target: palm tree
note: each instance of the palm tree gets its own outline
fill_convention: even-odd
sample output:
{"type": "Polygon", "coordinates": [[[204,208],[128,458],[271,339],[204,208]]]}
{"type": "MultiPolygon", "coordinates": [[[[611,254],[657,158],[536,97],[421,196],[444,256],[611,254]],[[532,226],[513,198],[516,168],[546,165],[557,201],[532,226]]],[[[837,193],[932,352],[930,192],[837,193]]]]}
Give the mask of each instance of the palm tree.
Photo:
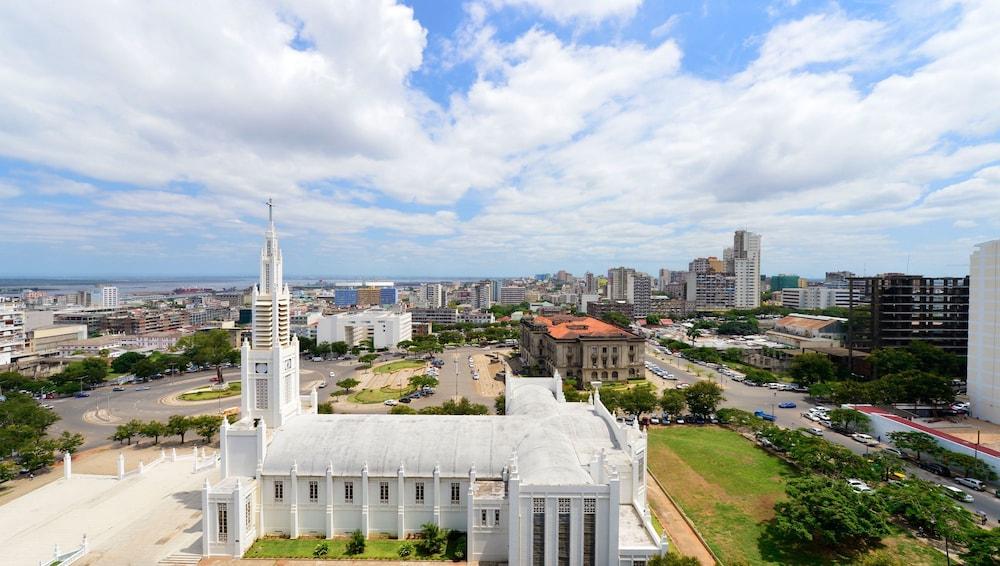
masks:
{"type": "Polygon", "coordinates": [[[701,330],[695,327],[691,327],[693,328],[688,329],[686,334],[691,341],[691,344],[694,345],[695,343],[695,339],[701,336],[701,330]]]}

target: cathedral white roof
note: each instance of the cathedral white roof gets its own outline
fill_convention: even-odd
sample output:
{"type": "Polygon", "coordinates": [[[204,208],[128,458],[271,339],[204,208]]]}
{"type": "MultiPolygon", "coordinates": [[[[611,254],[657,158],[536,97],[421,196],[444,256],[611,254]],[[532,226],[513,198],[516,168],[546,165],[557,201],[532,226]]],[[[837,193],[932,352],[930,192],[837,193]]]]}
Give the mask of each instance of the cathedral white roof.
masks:
{"type": "Polygon", "coordinates": [[[329,464],[335,476],[359,476],[367,463],[370,476],[395,476],[401,465],[407,476],[432,476],[435,465],[440,466],[441,477],[465,477],[474,465],[478,478],[500,478],[516,448],[518,459],[518,470],[523,483],[538,485],[589,485],[594,483],[586,467],[599,452],[606,451],[609,463],[622,463],[628,458],[615,445],[610,429],[589,404],[558,402],[546,387],[533,384],[521,384],[511,389],[510,414],[503,416],[392,415],[372,414],[300,415],[276,430],[265,459],[263,473],[270,475],[287,475],[294,462],[300,475],[323,476],[329,464]]]}

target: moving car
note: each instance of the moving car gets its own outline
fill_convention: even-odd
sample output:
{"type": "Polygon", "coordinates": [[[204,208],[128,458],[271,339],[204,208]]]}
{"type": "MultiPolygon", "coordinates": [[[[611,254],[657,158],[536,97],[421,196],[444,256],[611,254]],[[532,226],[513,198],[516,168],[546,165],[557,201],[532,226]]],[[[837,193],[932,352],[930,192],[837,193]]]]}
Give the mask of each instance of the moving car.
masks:
{"type": "Polygon", "coordinates": [[[335,378],[336,376],[335,372],[334,371],[330,371],[329,373],[329,377],[331,378],[335,378]]]}
{"type": "Polygon", "coordinates": [[[787,402],[782,402],[778,404],[778,407],[781,408],[785,409],[792,408],[796,408],[796,403],[789,401],[785,401],[787,402]]]}
{"type": "Polygon", "coordinates": [[[90,397],[89,393],[82,391],[80,391],[76,393],[75,392],[74,397],[79,398],[83,398],[90,397]]]}
{"type": "Polygon", "coordinates": [[[121,386],[116,386],[112,388],[112,391],[118,392],[125,391],[125,387],[121,386]]]}
{"type": "Polygon", "coordinates": [[[398,401],[397,401],[393,399],[388,399],[384,401],[384,405],[387,406],[394,406],[398,405],[398,401]]]}
{"type": "Polygon", "coordinates": [[[942,485],[938,486],[943,489],[945,494],[959,501],[970,503],[975,502],[972,496],[960,489],[952,486],[942,485]]]}
{"type": "Polygon", "coordinates": [[[851,438],[858,442],[870,446],[878,445],[878,441],[869,435],[862,433],[855,433],[851,435],[851,438]]]}
{"type": "Polygon", "coordinates": [[[774,422],[776,419],[774,415],[765,412],[761,410],[756,410],[753,415],[766,421],[774,422]]]}
{"type": "Polygon", "coordinates": [[[135,389],[135,391],[146,391],[151,389],[151,386],[146,385],[144,386],[140,386],[135,389]]]}
{"type": "Polygon", "coordinates": [[[944,477],[950,477],[951,475],[950,470],[946,467],[938,463],[928,462],[922,462],[919,466],[937,475],[944,477]]]}
{"type": "Polygon", "coordinates": [[[845,480],[848,484],[855,492],[862,493],[867,493],[873,491],[871,487],[867,485],[864,481],[854,478],[845,480]]]}
{"type": "Polygon", "coordinates": [[[321,389],[327,387],[327,382],[323,381],[325,382],[321,382],[317,387],[321,389]]]}
{"type": "Polygon", "coordinates": [[[817,436],[822,436],[824,431],[820,428],[814,427],[806,430],[807,433],[817,436]]]}

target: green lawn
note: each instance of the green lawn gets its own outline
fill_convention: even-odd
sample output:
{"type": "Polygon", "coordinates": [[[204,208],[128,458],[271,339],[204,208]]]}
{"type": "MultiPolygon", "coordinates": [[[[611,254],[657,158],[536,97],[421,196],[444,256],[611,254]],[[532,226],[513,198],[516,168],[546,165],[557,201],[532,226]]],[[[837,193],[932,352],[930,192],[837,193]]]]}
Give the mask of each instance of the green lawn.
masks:
{"type": "MultiPolygon", "coordinates": [[[[415,546],[416,540],[368,539],[364,553],[359,555],[349,555],[345,553],[347,537],[326,540],[319,539],[307,539],[265,538],[257,540],[245,554],[243,558],[313,558],[313,550],[320,544],[326,541],[329,545],[329,553],[325,559],[388,559],[401,560],[397,550],[405,543],[415,546]]],[[[465,537],[463,532],[458,536],[450,537],[447,548],[444,553],[432,556],[416,555],[416,551],[409,559],[422,560],[439,560],[444,561],[453,560],[459,541],[465,537]]]]}
{"type": "Polygon", "coordinates": [[[391,373],[402,370],[407,369],[421,368],[427,365],[426,361],[422,360],[404,359],[377,366],[373,368],[373,372],[378,374],[385,373],[391,373]]]}
{"type": "Polygon", "coordinates": [[[209,389],[201,389],[181,394],[178,399],[188,401],[197,401],[212,400],[240,395],[241,391],[241,382],[237,381],[228,382],[228,387],[226,390],[216,391],[209,389]]]}
{"type": "MultiPolygon", "coordinates": [[[[784,497],[784,485],[787,478],[796,473],[790,466],[760,449],[737,433],[714,426],[674,426],[651,428],[648,438],[649,469],[693,521],[712,549],[725,563],[762,565],[771,564],[852,564],[853,560],[824,552],[792,550],[782,542],[769,539],[766,535],[766,524],[773,516],[773,505],[784,497]]],[[[913,566],[925,564],[945,564],[943,555],[905,535],[899,534],[884,540],[885,549],[875,551],[906,559],[902,563],[913,566]]]]}
{"type": "Polygon", "coordinates": [[[365,404],[382,403],[388,399],[397,399],[413,391],[416,388],[411,387],[401,388],[387,387],[377,389],[364,389],[356,391],[348,396],[348,400],[355,403],[365,404]]]}

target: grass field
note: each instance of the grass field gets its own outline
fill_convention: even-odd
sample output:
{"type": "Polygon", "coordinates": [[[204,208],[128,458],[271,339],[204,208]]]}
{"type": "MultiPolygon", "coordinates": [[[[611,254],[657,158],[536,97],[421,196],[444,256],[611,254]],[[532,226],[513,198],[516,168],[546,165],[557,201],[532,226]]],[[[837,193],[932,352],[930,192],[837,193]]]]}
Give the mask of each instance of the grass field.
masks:
{"type": "Polygon", "coordinates": [[[407,359],[405,360],[400,360],[381,365],[374,367],[372,371],[377,374],[387,373],[391,373],[402,370],[407,369],[421,368],[427,365],[426,361],[422,360],[415,360],[407,359]]]}
{"type": "Polygon", "coordinates": [[[241,394],[241,382],[237,381],[228,382],[228,387],[226,390],[216,391],[209,389],[201,389],[181,394],[178,398],[187,401],[197,401],[212,400],[235,396],[241,394]]]}
{"type": "Polygon", "coordinates": [[[348,400],[355,403],[366,404],[381,403],[388,399],[397,399],[413,391],[416,389],[411,387],[401,388],[388,387],[378,388],[380,389],[363,389],[353,393],[348,396],[348,400]]]}
{"type": "MultiPolygon", "coordinates": [[[[318,545],[326,541],[329,545],[329,554],[324,558],[329,559],[390,559],[401,560],[397,551],[405,542],[414,545],[415,541],[387,539],[371,539],[367,541],[365,552],[359,555],[347,555],[345,551],[347,538],[340,538],[327,540],[313,539],[262,538],[256,541],[246,553],[243,558],[304,558],[313,559],[313,551],[318,545]]],[[[443,554],[432,556],[411,556],[410,559],[421,560],[453,560],[459,538],[464,538],[464,534],[460,536],[449,539],[448,547],[443,554]]]]}
{"type": "MultiPolygon", "coordinates": [[[[852,564],[854,560],[825,553],[811,553],[807,551],[790,551],[787,545],[766,537],[766,523],[774,516],[773,505],[783,498],[786,479],[796,473],[787,464],[760,449],[738,434],[718,427],[684,426],[651,429],[648,439],[649,469],[693,521],[712,549],[725,563],[762,565],[777,564],[852,564]]],[[[911,538],[899,533],[884,540],[885,548],[875,552],[886,553],[908,565],[946,564],[943,555],[911,538]]]]}

